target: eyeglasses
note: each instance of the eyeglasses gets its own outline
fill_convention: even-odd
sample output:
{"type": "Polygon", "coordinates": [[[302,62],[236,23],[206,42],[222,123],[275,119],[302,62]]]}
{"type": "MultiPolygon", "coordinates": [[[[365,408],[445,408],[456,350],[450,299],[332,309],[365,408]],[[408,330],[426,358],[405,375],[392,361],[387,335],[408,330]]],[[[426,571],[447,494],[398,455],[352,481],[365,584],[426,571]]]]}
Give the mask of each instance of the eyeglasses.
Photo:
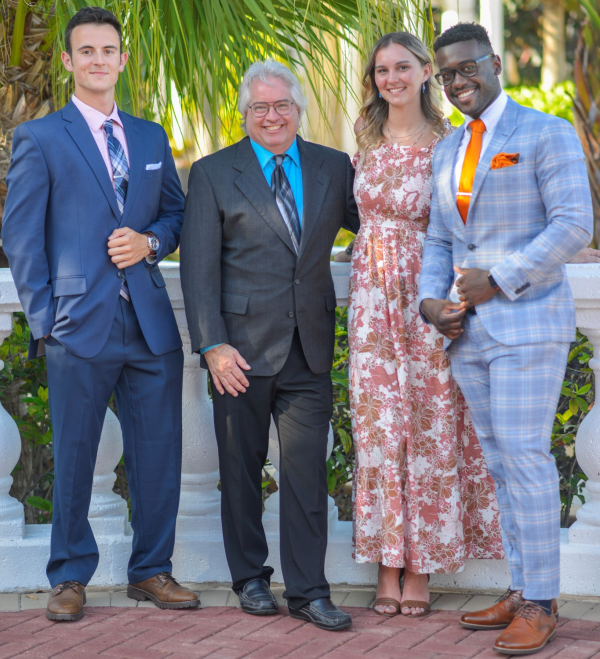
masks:
{"type": "Polygon", "coordinates": [[[273,107],[278,115],[283,116],[289,115],[292,109],[293,101],[283,100],[272,103],[258,102],[248,106],[255,118],[264,118],[269,113],[270,107],[273,107]]]}
{"type": "Polygon", "coordinates": [[[451,69],[447,69],[434,75],[439,84],[445,87],[450,85],[454,80],[457,71],[463,77],[474,77],[478,72],[478,63],[494,56],[494,52],[476,59],[463,62],[456,67],[451,69]]]}

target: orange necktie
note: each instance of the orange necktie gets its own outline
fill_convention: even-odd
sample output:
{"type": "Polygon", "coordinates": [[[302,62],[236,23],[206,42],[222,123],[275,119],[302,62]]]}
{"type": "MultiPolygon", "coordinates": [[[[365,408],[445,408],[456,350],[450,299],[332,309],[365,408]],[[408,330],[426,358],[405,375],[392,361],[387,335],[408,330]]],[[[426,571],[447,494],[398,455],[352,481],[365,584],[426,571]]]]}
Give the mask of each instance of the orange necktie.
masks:
{"type": "Polygon", "coordinates": [[[486,129],[484,122],[480,119],[476,119],[469,124],[471,131],[471,137],[466,152],[461,174],[457,196],[457,206],[464,223],[466,224],[474,178],[481,152],[483,134],[486,129]]]}

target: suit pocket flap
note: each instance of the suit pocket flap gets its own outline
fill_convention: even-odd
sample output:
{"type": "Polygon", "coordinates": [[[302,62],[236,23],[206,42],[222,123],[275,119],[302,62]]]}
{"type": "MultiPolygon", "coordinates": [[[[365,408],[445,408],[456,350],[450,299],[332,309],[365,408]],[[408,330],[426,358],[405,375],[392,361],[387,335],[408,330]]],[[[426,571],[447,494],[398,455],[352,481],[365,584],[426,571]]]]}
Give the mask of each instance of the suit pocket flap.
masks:
{"type": "Polygon", "coordinates": [[[161,272],[158,266],[150,268],[150,274],[156,286],[161,287],[165,287],[166,285],[165,281],[161,272]]]}
{"type": "Polygon", "coordinates": [[[59,277],[52,280],[53,296],[56,297],[76,295],[82,294],[86,292],[87,287],[86,276],[74,276],[72,277],[59,277]]]}
{"type": "Polygon", "coordinates": [[[249,296],[239,294],[223,292],[221,296],[221,310],[224,312],[233,313],[243,315],[246,313],[249,301],[249,296]]]}
{"type": "Polygon", "coordinates": [[[335,309],[336,305],[336,299],[335,292],[330,290],[325,293],[325,302],[327,311],[331,311],[335,309]]]}

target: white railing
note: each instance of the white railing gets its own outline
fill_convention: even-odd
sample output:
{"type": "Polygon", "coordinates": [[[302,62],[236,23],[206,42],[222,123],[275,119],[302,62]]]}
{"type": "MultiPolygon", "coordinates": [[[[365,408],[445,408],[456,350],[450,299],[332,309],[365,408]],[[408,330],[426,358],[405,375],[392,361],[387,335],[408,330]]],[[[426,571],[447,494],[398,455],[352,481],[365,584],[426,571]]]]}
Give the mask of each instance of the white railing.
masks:
{"type": "MultiPolygon", "coordinates": [[[[161,267],[183,340],[185,357],[183,395],[183,472],[173,572],[184,582],[228,582],[230,578],[222,546],[218,463],[210,400],[207,393],[206,371],[200,368],[198,355],[191,354],[177,264],[164,263],[161,267]]],[[[20,458],[21,442],[16,423],[0,405],[0,592],[47,588],[45,568],[49,552],[50,525],[24,525],[23,505],[8,495],[12,481],[11,473],[20,458]]],[[[571,594],[600,596],[600,405],[593,408],[581,426],[577,438],[577,457],[588,478],[585,506],[579,509],[576,524],[563,532],[561,548],[562,592],[571,594]]],[[[110,586],[126,584],[126,568],[131,546],[131,533],[124,499],[113,493],[114,469],[122,454],[122,440],[119,423],[109,410],[104,426],[95,472],[89,516],[101,554],[99,567],[92,581],[94,585],[110,586]]],[[[331,583],[367,584],[376,582],[376,565],[356,565],[351,556],[352,523],[338,521],[334,502],[330,498],[329,537],[326,571],[331,583]]],[[[600,355],[600,265],[568,265],[569,280],[576,300],[578,326],[594,345],[595,354],[600,355]]],[[[452,575],[434,575],[431,585],[474,589],[505,588],[509,582],[505,561],[469,560],[463,573],[452,575]]],[[[0,344],[12,331],[12,314],[21,309],[9,269],[0,269],[0,344]]],[[[278,526],[279,518],[278,496],[268,498],[264,519],[270,550],[269,563],[276,568],[274,579],[280,581],[278,526]]],[[[331,263],[338,305],[347,305],[349,264],[331,263]]],[[[276,469],[279,455],[276,435],[272,432],[270,458],[276,469]]],[[[600,358],[590,362],[596,376],[600,376],[600,358]]]]}

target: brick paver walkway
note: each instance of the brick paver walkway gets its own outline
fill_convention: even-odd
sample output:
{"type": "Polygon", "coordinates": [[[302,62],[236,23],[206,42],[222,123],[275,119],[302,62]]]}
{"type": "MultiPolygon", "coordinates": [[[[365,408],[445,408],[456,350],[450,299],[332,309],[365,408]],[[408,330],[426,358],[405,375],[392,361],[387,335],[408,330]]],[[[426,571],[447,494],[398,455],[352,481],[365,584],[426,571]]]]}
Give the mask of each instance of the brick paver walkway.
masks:
{"type": "MultiPolygon", "coordinates": [[[[475,632],[463,629],[458,625],[459,611],[439,611],[425,620],[411,620],[404,617],[384,618],[365,608],[348,608],[354,619],[352,629],[337,633],[322,631],[312,625],[290,618],[283,607],[279,615],[266,618],[252,617],[232,607],[213,607],[191,611],[166,611],[146,608],[87,607],[84,619],[75,623],[54,623],[46,620],[43,610],[29,610],[12,613],[0,613],[0,659],[24,658],[43,659],[54,657],[62,659],[88,659],[92,657],[104,657],[108,659],[189,659],[209,657],[213,659],[260,659],[299,658],[350,659],[361,657],[376,659],[455,659],[460,658],[497,659],[501,656],[490,649],[497,632],[475,632]]],[[[562,619],[557,637],[537,658],[582,659],[600,658],[600,622],[562,619]]]]}

